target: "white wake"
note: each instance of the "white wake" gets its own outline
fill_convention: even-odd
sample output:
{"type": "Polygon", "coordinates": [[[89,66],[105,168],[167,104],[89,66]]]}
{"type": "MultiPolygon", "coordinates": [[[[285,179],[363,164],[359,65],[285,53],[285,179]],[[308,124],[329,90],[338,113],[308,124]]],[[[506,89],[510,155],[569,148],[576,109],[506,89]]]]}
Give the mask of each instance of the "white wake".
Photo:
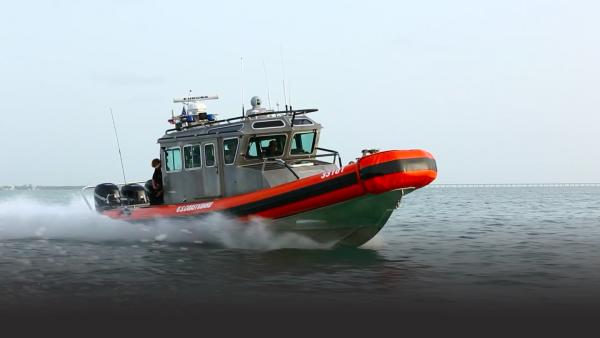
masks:
{"type": "Polygon", "coordinates": [[[286,248],[323,249],[330,246],[321,244],[299,235],[290,233],[278,233],[270,231],[266,220],[254,219],[248,222],[241,222],[216,213],[201,219],[185,221],[175,221],[163,220],[146,224],[121,221],[108,218],[88,209],[84,202],[76,198],[65,204],[52,204],[29,198],[18,197],[0,202],[0,240],[29,239],[51,239],[94,241],[167,242],[209,243],[231,248],[265,250],[286,248]]]}

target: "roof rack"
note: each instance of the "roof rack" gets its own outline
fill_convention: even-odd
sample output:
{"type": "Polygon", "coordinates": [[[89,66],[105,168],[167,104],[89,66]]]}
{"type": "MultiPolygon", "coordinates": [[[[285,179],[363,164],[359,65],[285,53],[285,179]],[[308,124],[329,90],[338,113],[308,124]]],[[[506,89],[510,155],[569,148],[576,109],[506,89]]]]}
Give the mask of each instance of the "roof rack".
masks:
{"type": "MultiPolygon", "coordinates": [[[[204,127],[216,125],[224,123],[230,123],[233,121],[242,120],[248,118],[270,115],[292,115],[293,119],[298,115],[302,115],[318,111],[315,107],[310,109],[304,109],[292,110],[294,109],[279,111],[271,111],[252,114],[244,116],[240,116],[222,120],[210,121],[200,124],[196,124],[184,126],[180,128],[174,128],[166,130],[166,134],[172,132],[179,131],[201,127],[204,127]]],[[[293,120],[292,125],[293,127],[293,120]]]]}

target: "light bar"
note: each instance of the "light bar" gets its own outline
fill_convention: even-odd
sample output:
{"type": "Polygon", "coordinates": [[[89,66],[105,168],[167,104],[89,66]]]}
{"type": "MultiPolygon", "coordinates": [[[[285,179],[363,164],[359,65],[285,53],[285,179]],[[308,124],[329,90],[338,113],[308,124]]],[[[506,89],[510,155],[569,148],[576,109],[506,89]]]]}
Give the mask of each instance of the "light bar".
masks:
{"type": "Polygon", "coordinates": [[[194,96],[179,98],[174,98],[173,101],[175,103],[181,103],[199,101],[211,100],[215,100],[219,98],[218,95],[214,95],[210,96],[194,96]]]}

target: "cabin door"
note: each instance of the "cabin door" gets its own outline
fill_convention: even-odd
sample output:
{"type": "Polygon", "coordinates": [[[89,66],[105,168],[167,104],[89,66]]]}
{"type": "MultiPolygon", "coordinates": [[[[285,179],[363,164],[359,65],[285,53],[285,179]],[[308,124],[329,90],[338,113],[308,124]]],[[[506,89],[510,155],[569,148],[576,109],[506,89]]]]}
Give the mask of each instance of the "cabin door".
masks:
{"type": "Polygon", "coordinates": [[[220,162],[217,139],[213,139],[202,143],[203,157],[204,164],[203,173],[203,178],[204,194],[206,198],[220,197],[222,195],[221,190],[219,163],[220,162]]]}

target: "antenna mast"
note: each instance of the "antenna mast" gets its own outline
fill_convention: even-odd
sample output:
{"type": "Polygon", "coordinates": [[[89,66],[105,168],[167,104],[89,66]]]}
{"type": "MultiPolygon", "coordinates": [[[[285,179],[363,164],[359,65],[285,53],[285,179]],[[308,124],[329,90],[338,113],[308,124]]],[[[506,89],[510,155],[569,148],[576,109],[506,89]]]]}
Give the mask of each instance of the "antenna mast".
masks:
{"type": "Polygon", "coordinates": [[[113,112],[112,107],[110,107],[110,111],[114,130],[117,143],[119,156],[120,160],[121,167],[123,176],[124,184],[127,184],[126,179],[125,173],[122,156],[119,140],[115,122],[113,112]]]}
{"type": "Polygon", "coordinates": [[[292,110],[291,95],[291,87],[288,81],[288,103],[290,107],[290,110],[292,110]]]}
{"type": "Polygon", "coordinates": [[[283,48],[284,47],[280,46],[280,53],[282,72],[282,81],[283,89],[284,101],[286,112],[288,109],[287,97],[286,93],[285,76],[285,71],[283,55],[283,48]]]}
{"type": "Polygon", "coordinates": [[[266,67],[264,60],[263,58],[263,67],[265,78],[266,87],[267,91],[267,95],[269,107],[270,110],[272,110],[271,104],[271,100],[270,95],[269,86],[266,67]]]}
{"type": "Polygon", "coordinates": [[[245,116],[244,95],[244,76],[243,70],[244,72],[243,65],[243,57],[240,57],[240,76],[241,94],[241,98],[242,112],[242,116],[245,116]]]}

